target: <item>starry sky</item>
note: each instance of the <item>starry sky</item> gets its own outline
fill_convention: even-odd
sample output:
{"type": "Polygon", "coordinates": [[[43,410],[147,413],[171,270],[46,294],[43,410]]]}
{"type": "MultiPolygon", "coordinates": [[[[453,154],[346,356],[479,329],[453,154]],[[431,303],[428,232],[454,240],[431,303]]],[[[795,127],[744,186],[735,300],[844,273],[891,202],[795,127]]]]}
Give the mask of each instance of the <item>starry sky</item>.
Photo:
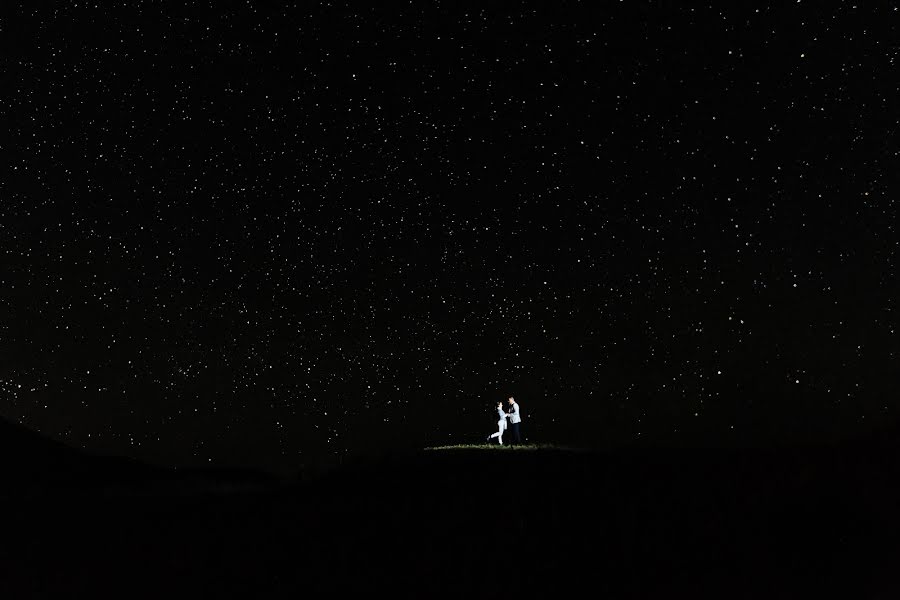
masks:
{"type": "Polygon", "coordinates": [[[664,1],[519,3],[485,8],[483,3],[296,4],[131,2],[124,6],[82,1],[19,5],[2,24],[0,228],[0,416],[80,448],[172,465],[234,465],[289,468],[321,460],[400,447],[479,441],[496,428],[495,402],[513,393],[523,409],[523,432],[532,441],[608,446],[802,443],[846,437],[895,422],[898,409],[897,322],[898,22],[898,3],[765,2],[705,5],[664,1]]]}

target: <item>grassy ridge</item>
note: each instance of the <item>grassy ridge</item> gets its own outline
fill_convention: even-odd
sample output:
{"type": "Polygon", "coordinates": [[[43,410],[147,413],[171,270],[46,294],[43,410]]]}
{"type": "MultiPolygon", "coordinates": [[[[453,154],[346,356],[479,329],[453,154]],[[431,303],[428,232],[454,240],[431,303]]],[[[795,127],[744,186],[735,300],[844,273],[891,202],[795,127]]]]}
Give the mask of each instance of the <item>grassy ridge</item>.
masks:
{"type": "Polygon", "coordinates": [[[568,451],[572,452],[581,451],[580,449],[550,444],[538,444],[508,445],[490,444],[463,444],[428,447],[423,450],[428,451],[451,451],[468,450],[491,451],[517,452],[542,450],[559,451],[568,451]]]}

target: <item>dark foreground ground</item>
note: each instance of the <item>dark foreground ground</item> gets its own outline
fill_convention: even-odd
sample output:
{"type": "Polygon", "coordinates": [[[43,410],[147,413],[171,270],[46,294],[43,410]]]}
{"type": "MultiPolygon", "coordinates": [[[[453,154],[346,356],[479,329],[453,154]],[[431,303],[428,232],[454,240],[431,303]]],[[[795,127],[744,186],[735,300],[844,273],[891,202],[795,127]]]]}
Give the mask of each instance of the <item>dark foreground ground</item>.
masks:
{"type": "Polygon", "coordinates": [[[701,597],[732,598],[900,598],[900,472],[896,447],[891,441],[773,452],[677,451],[612,454],[561,450],[513,451],[460,450],[428,451],[343,468],[312,480],[279,485],[260,482],[129,482],[117,488],[93,484],[65,490],[51,486],[25,494],[8,488],[0,503],[4,525],[0,542],[0,598],[168,598],[292,598],[360,594],[364,597],[557,597],[582,589],[575,597],[646,598],[701,597]]]}

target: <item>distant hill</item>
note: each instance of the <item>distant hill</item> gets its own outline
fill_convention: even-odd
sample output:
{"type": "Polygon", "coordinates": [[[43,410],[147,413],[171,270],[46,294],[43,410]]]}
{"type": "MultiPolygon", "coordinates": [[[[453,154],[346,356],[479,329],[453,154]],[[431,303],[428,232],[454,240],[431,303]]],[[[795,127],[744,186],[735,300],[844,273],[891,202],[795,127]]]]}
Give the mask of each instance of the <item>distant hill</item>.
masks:
{"type": "Polygon", "coordinates": [[[24,486],[28,488],[64,485],[84,485],[110,478],[121,479],[133,476],[143,476],[149,474],[150,468],[130,459],[93,456],[41,435],[24,427],[0,419],[0,479],[5,485],[7,493],[12,488],[24,486]]]}
{"type": "Polygon", "coordinates": [[[99,488],[122,488],[139,489],[145,492],[171,493],[177,490],[191,492],[207,489],[236,489],[247,486],[272,484],[274,480],[267,474],[249,469],[209,468],[188,468],[174,469],[155,466],[127,457],[93,455],[71,447],[14,423],[0,419],[0,496],[24,493],[34,493],[42,490],[62,488],[86,489],[99,488]]]}

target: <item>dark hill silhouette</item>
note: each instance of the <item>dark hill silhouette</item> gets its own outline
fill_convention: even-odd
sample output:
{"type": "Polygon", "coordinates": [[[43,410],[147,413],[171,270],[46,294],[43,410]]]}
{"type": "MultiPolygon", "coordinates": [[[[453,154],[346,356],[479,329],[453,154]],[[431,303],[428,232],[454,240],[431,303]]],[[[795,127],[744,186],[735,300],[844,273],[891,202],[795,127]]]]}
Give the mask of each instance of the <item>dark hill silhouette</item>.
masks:
{"type": "Polygon", "coordinates": [[[115,457],[94,456],[46,437],[19,425],[0,419],[0,479],[3,485],[0,493],[13,493],[24,488],[30,489],[64,485],[74,485],[78,486],[106,481],[111,478],[125,479],[131,476],[142,477],[149,473],[149,468],[131,459],[115,457]]]}
{"type": "Polygon", "coordinates": [[[273,485],[274,477],[251,469],[225,468],[188,468],[172,469],[150,465],[129,457],[95,455],[71,447],[14,423],[0,419],[0,496],[18,496],[78,489],[87,491],[113,488],[160,493],[194,491],[209,487],[235,488],[250,485],[273,485]]]}
{"type": "Polygon", "coordinates": [[[840,444],[767,450],[656,449],[596,452],[556,449],[423,451],[363,460],[284,486],[188,494],[114,495],[52,494],[22,502],[7,498],[4,514],[13,515],[0,543],[0,561],[11,575],[0,579],[1,597],[157,597],[284,598],[354,595],[398,597],[559,597],[580,589],[594,597],[637,598],[655,597],[776,598],[819,597],[900,598],[896,567],[900,562],[900,494],[895,438],[886,432],[840,444]]]}

